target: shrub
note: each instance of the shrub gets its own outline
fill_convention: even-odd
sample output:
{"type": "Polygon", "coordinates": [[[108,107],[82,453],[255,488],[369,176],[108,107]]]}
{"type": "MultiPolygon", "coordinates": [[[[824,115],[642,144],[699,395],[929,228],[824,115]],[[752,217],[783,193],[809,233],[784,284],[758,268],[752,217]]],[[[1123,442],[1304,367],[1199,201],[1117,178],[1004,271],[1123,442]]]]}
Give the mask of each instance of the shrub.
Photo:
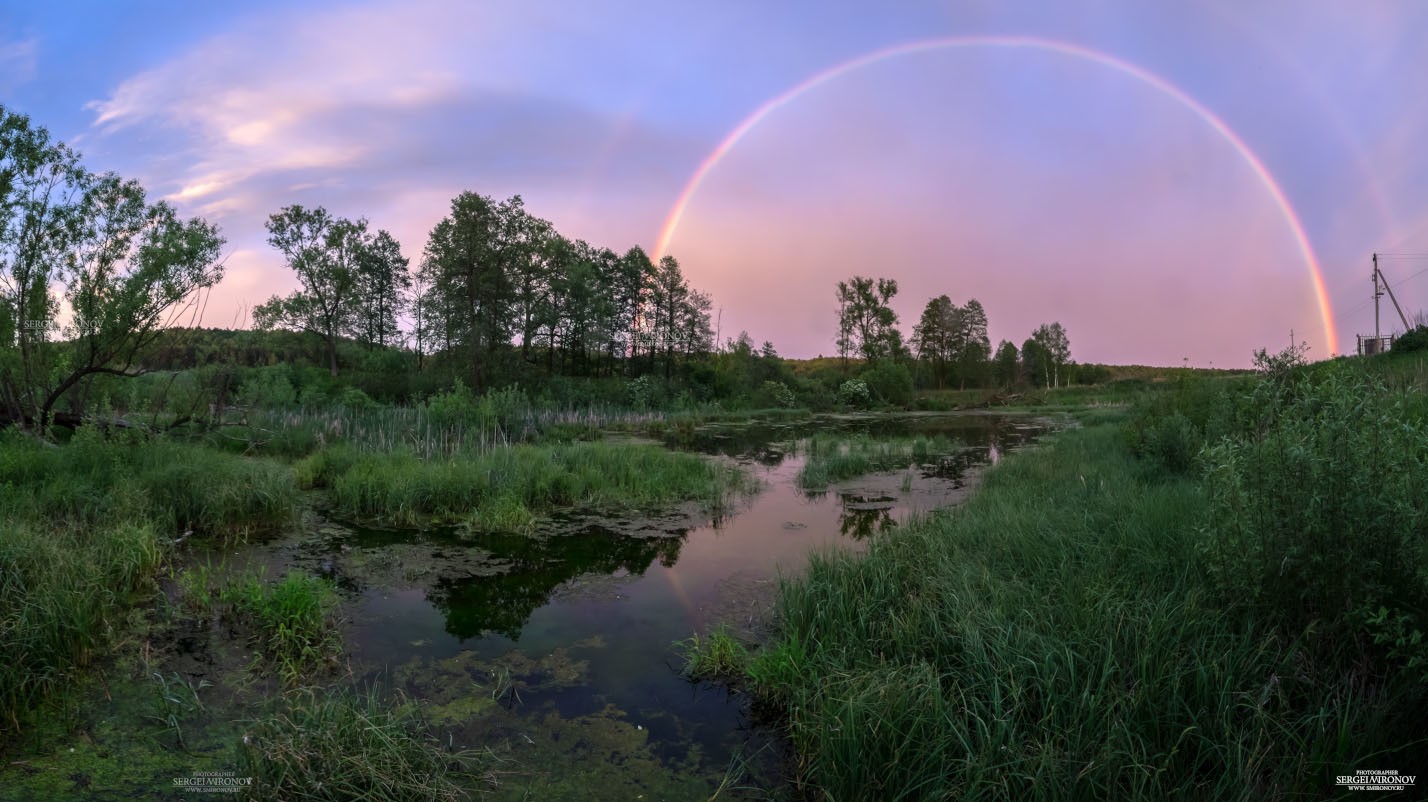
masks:
{"type": "Polygon", "coordinates": [[[857,409],[866,409],[871,403],[872,396],[867,383],[860,379],[851,379],[842,383],[838,389],[837,398],[839,403],[857,409]]]}
{"type": "Polygon", "coordinates": [[[1227,438],[1205,451],[1210,520],[1203,548],[1211,580],[1227,604],[1272,623],[1292,638],[1313,628],[1314,642],[1327,650],[1354,643],[1361,627],[1428,677],[1428,646],[1420,642],[1428,624],[1428,546],[1422,534],[1428,526],[1428,426],[1408,409],[1411,402],[1353,366],[1331,365],[1314,375],[1297,377],[1292,383],[1265,382],[1255,393],[1254,406],[1274,411],[1262,427],[1227,438]]]}
{"type": "MultiPolygon", "coordinates": [[[[791,389],[784,382],[768,380],[763,383],[761,389],[762,401],[766,399],[772,402],[773,406],[784,408],[793,408],[797,406],[797,399],[791,389]]],[[[764,407],[765,404],[758,404],[764,407]]]]}
{"type": "Polygon", "coordinates": [[[904,364],[885,360],[876,363],[861,373],[860,377],[866,384],[872,396],[882,403],[899,406],[905,406],[911,403],[914,391],[914,383],[911,371],[904,364]]]}
{"type": "Polygon", "coordinates": [[[1419,325],[1413,328],[1396,338],[1391,347],[1392,353],[1404,353],[1428,350],[1428,326],[1419,325]]]}

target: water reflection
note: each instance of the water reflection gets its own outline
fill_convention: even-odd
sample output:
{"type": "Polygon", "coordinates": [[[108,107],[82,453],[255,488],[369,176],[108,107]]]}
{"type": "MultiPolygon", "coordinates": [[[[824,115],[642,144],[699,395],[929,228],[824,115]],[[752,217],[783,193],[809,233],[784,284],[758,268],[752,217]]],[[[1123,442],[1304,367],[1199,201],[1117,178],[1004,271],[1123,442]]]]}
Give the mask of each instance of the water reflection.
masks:
{"type": "Polygon", "coordinates": [[[717,522],[662,519],[601,521],[566,518],[542,537],[495,534],[464,538],[454,531],[400,532],[349,529],[324,540],[311,559],[329,563],[353,591],[348,638],[354,660],[373,672],[396,671],[407,680],[403,688],[434,711],[489,737],[496,723],[469,718],[487,708],[448,688],[480,682],[488,700],[494,671],[519,690],[524,703],[505,712],[501,726],[537,740],[548,734],[553,773],[586,776],[629,754],[592,757],[576,747],[591,729],[616,732],[630,750],[647,750],[671,777],[697,771],[718,778],[750,737],[744,704],[721,689],[684,682],[673,643],[721,622],[753,637],[770,611],[778,578],[803,571],[810,553],[827,548],[860,549],[913,517],[955,502],[966,493],[974,471],[1039,435],[1042,427],[991,415],[941,416],[828,417],[810,423],[707,427],[687,436],[678,446],[735,459],[760,478],[764,489],[717,522]],[[898,469],[835,483],[827,491],[807,492],[797,486],[800,440],[819,430],[850,434],[946,436],[962,445],[957,451],[898,469]]]}

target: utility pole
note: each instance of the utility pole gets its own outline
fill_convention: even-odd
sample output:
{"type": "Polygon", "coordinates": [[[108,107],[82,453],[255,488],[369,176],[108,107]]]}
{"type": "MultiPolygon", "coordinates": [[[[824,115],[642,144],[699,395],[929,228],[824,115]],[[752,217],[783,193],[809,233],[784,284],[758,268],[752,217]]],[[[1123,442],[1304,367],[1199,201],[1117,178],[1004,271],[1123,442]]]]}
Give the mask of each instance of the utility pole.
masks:
{"type": "Polygon", "coordinates": [[[1383,276],[1378,263],[1378,253],[1373,253],[1373,269],[1375,312],[1375,338],[1380,337],[1379,324],[1379,300],[1386,291],[1406,331],[1411,328],[1385,277],[1383,276]]]}
{"type": "Polygon", "coordinates": [[[1375,251],[1372,256],[1373,270],[1374,294],[1375,318],[1375,332],[1376,348],[1380,335],[1379,300],[1383,294],[1379,285],[1379,278],[1378,255],[1375,251]]]}

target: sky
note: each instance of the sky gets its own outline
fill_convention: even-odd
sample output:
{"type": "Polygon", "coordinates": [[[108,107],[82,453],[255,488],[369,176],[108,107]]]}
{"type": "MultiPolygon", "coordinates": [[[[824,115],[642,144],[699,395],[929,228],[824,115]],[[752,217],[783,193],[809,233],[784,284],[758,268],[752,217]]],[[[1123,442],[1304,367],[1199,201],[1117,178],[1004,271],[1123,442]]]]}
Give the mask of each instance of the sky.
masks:
{"type": "MultiPolygon", "coordinates": [[[[0,0],[0,101],[76,147],[89,167],[139,179],[154,196],[219,225],[226,237],[225,278],[204,305],[204,326],[247,326],[250,308],[297,285],[262,230],[267,216],[290,204],[315,205],[393,232],[415,265],[431,229],[460,191],[525,199],[526,207],[568,236],[621,251],[635,245],[676,257],[694,286],[712,295],[721,340],[743,332],[793,358],[835,353],[835,283],[857,274],[898,280],[894,305],[908,334],[929,298],[978,299],[988,312],[990,338],[1022,343],[1040,323],[1062,322],[1077,362],[1235,367],[1249,365],[1254,350],[1307,343],[1311,359],[1355,351],[1355,335],[1374,333],[1370,255],[1376,252],[1408,318],[1428,307],[1428,48],[1428,4],[1413,0],[1151,3],[1132,0],[985,2],[662,2],[551,0],[200,3],[0,0]]],[[[1403,328],[1385,297],[1382,331],[1403,328]]]]}

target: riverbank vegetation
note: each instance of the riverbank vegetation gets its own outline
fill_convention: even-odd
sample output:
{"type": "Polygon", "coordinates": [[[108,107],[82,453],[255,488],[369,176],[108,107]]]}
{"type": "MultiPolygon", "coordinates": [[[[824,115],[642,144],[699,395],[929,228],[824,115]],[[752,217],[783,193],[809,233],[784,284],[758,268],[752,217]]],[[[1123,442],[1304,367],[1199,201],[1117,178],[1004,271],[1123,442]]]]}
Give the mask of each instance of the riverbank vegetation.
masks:
{"type": "MultiPolygon", "coordinates": [[[[760,649],[711,635],[707,672],[743,676],[787,721],[803,790],[832,798],[1024,797],[1269,798],[1319,794],[1330,771],[1420,757],[1423,742],[1405,712],[1423,708],[1428,607],[1424,567],[1424,369],[1406,335],[1391,355],[1364,365],[1264,358],[1260,378],[1203,377],[1187,368],[1132,371],[1073,362],[1068,333],[1056,322],[992,349],[982,304],[937,296],[907,335],[890,307],[897,281],[856,276],[837,285],[836,359],[789,360],[744,332],[719,342],[710,299],[690,284],[675,258],[572,241],[513,197],[502,201],[463,191],[434,229],[413,272],[394,237],[367,221],[291,205],[267,218],[270,243],[296,275],[298,290],[254,306],[255,331],[195,328],[197,309],[222,277],[218,229],[149,200],[137,183],[83,169],[76,154],[24,117],[0,107],[0,639],[0,746],[56,728],[51,703],[122,649],[146,686],[157,676],[163,702],[147,710],[183,749],[205,680],[150,668],[151,647],[210,630],[215,611],[285,686],[237,749],[265,794],[296,798],[380,788],[387,799],[450,797],[467,763],[446,754],[403,703],[299,690],[341,655],[334,584],[302,572],[230,580],[183,561],[196,544],[209,551],[300,525],[309,505],[329,505],[339,516],[390,525],[460,524],[473,533],[525,534],[562,508],[628,513],[693,501],[715,510],[749,486],[732,466],[650,445],[599,442],[611,429],[686,438],[706,420],[1009,404],[1108,409],[1042,451],[1009,459],[967,507],[873,539],[868,556],[827,555],[782,591],[780,639],[760,649]]],[[[952,443],[815,438],[802,482],[808,488],[942,454],[952,443]]]]}
{"type": "Polygon", "coordinates": [[[1090,798],[1276,799],[1332,795],[1335,775],[1358,765],[1421,766],[1428,750],[1416,713],[1428,699],[1424,681],[1428,577],[1424,557],[1428,404],[1420,392],[1394,389],[1382,376],[1401,376],[1401,363],[1302,365],[1292,354],[1261,358],[1262,376],[1221,386],[1184,382],[1128,416],[1117,412],[1002,463],[964,506],[874,540],[867,555],[836,553],[816,558],[806,575],[783,585],[778,608],[782,631],[772,645],[748,653],[713,636],[718,653],[695,665],[730,673],[729,662],[743,660],[743,682],[780,708],[795,748],[798,784],[811,797],[896,799],[1033,799],[1090,798]]]}
{"type": "Polygon", "coordinates": [[[329,448],[297,463],[295,469],[303,486],[326,488],[337,511],[347,517],[397,525],[465,523],[477,529],[524,530],[539,516],[563,508],[602,512],[653,512],[683,501],[700,501],[710,512],[724,508],[730,495],[748,486],[740,469],[693,454],[672,451],[650,444],[577,443],[549,445],[520,445],[474,454],[460,454],[448,460],[425,461],[406,451],[367,455],[342,447],[329,448]]]}

